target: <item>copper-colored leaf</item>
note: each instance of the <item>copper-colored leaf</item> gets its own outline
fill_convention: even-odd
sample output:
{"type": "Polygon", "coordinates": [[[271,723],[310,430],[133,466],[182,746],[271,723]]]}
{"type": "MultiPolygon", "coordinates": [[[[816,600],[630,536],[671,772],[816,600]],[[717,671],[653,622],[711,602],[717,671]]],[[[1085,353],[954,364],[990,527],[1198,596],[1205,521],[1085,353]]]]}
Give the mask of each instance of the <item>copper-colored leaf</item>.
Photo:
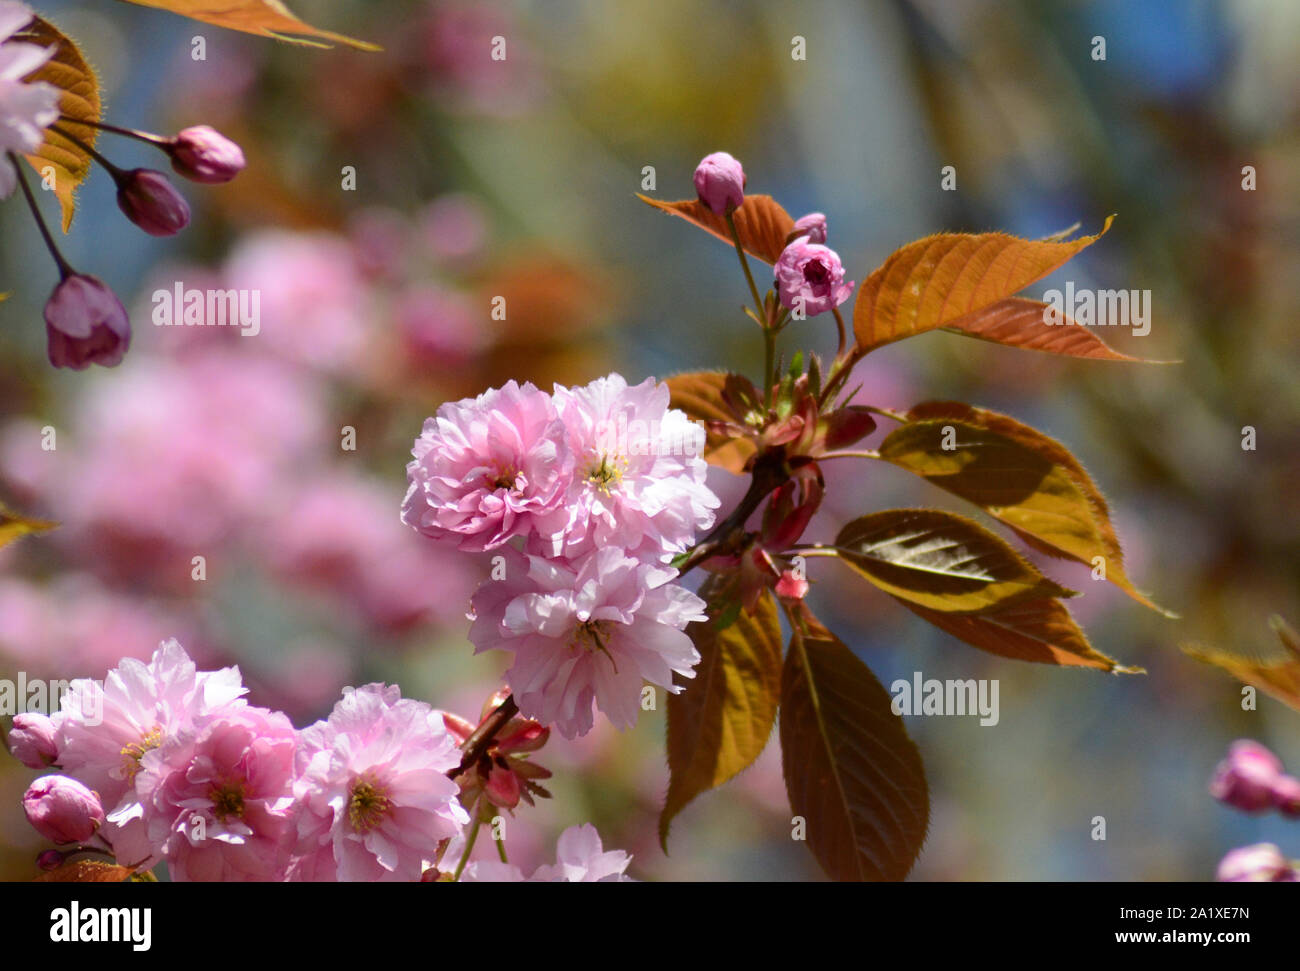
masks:
{"type": "Polygon", "coordinates": [[[364,50],[373,51],[380,49],[377,45],[311,26],[298,18],[279,0],[128,0],[134,3],[171,12],[220,27],[310,46],[327,47],[326,41],[340,43],[364,50]]]}
{"type": "MultiPolygon", "coordinates": [[[[670,406],[682,410],[693,420],[704,422],[736,421],[724,402],[722,395],[727,378],[725,372],[694,372],[668,377],[665,382],[670,388],[670,406]]],[[[735,474],[743,474],[747,464],[755,452],[755,445],[746,438],[732,438],[713,430],[707,432],[704,451],[702,457],[711,464],[721,467],[735,474]]]]}
{"type": "MultiPolygon", "coordinates": [[[[1114,217],[1109,217],[1100,233],[1066,242],[1021,239],[1001,233],[975,234],[940,234],[923,238],[897,250],[863,282],[854,309],[854,330],[859,350],[864,352],[894,341],[945,326],[957,326],[961,320],[1011,296],[1055,270],[1107,231],[1114,217]]],[[[1010,335],[1004,325],[1000,328],[989,325],[981,337],[997,333],[1002,343],[1010,335]]],[[[1063,324],[1061,331],[1080,330],[1063,324]]]]}
{"type": "Polygon", "coordinates": [[[1114,350],[1095,334],[1094,329],[1078,325],[1068,315],[1061,324],[1048,324],[1044,316],[1049,306],[1041,301],[1018,297],[1008,297],[958,318],[944,325],[944,329],[992,342],[1024,349],[1082,358],[1145,363],[1171,363],[1134,357],[1114,350]]]}
{"type": "Polygon", "coordinates": [[[1167,614],[1133,586],[1125,571],[1122,553],[1105,498],[1079,461],[1058,441],[1008,416],[962,403],[937,401],[920,404],[907,413],[908,422],[891,432],[878,449],[880,457],[970,501],[1012,528],[1034,548],[1090,565],[1101,556],[1106,578],[1143,605],[1167,614]]]}
{"type": "MultiPolygon", "coordinates": [[[[770,195],[746,195],[742,205],[734,211],[733,216],[742,245],[746,252],[770,264],[775,264],[785,247],[787,238],[794,228],[794,219],[770,195]]],[[[664,212],[683,218],[709,232],[730,245],[735,245],[724,217],[716,214],[698,199],[666,202],[638,194],[642,201],[664,212]]]]}
{"type": "Polygon", "coordinates": [[[1284,653],[1258,658],[1244,653],[1207,648],[1194,645],[1183,645],[1184,652],[1201,661],[1218,667],[1244,683],[1255,687],[1300,712],[1300,636],[1279,617],[1272,617],[1270,623],[1282,645],[1284,653]]]}
{"type": "Polygon", "coordinates": [[[839,558],[883,591],[925,608],[949,613],[980,613],[1023,601],[1074,595],[1039,572],[1004,541],[972,520],[939,509],[892,509],[861,517],[843,526],[833,545],[839,558]]]}
{"type": "Polygon", "coordinates": [[[774,726],[781,687],[782,637],[776,605],[770,593],[763,594],[753,615],[742,611],[719,631],[718,626],[738,604],[738,573],[710,575],[699,591],[708,606],[709,620],[691,624],[687,629],[701,657],[694,679],[684,682],[684,690],[667,698],[667,751],[671,780],[659,824],[660,841],[666,846],[670,822],[695,796],[721,785],[749,766],[761,754],[774,726]]]}
{"type": "Polygon", "coordinates": [[[890,695],[866,665],[806,611],[792,619],[794,632],[783,672],[780,723],[783,769],[792,813],[804,819],[807,843],[824,871],[834,880],[902,880],[914,864],[925,838],[929,816],[929,796],[920,755],[891,704],[890,695]]]}
{"type": "MultiPolygon", "coordinates": [[[[101,106],[97,77],[73,41],[48,22],[36,17],[14,39],[46,48],[57,48],[50,60],[23,80],[47,82],[60,91],[59,108],[61,114],[76,121],[60,121],[57,125],[88,146],[93,146],[98,132],[90,123],[101,119],[101,106]]],[[[42,143],[34,153],[24,156],[41,179],[52,173],[55,196],[61,204],[63,232],[68,232],[75,213],[75,192],[90,172],[92,158],[86,150],[51,129],[47,129],[42,143]]]]}
{"type": "Polygon", "coordinates": [[[1144,673],[1142,668],[1120,666],[1114,659],[1096,651],[1060,600],[1044,599],[1016,603],[977,615],[948,613],[926,609],[901,598],[894,598],[918,616],[968,644],[997,655],[1019,660],[1056,665],[1094,668],[1110,672],[1131,674],[1144,673]]]}
{"type": "Polygon", "coordinates": [[[24,517],[0,505],[0,547],[25,535],[47,531],[58,526],[55,522],[24,517]]]}
{"type": "Polygon", "coordinates": [[[133,872],[131,868],[95,860],[82,859],[63,863],[58,867],[35,878],[35,882],[123,882],[129,879],[133,872]]]}

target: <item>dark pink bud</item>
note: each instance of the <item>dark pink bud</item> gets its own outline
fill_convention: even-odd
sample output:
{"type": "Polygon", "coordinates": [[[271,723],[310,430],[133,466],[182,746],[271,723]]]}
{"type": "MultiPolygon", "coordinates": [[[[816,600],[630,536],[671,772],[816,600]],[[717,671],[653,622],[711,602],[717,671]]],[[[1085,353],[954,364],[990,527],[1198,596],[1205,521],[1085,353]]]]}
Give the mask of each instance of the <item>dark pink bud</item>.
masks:
{"type": "Polygon", "coordinates": [[[209,126],[203,125],[187,128],[178,134],[168,150],[170,155],[173,169],[179,174],[196,182],[214,184],[227,182],[234,178],[246,165],[244,154],[238,145],[209,126]]]}
{"type": "Polygon", "coordinates": [[[49,360],[55,366],[81,370],[91,364],[114,366],[120,363],[130,343],[130,325],[126,310],[111,289],[95,277],[82,274],[70,274],[56,286],[44,309],[47,331],[49,360]]]}
{"type": "Polygon", "coordinates": [[[98,795],[78,781],[65,776],[53,775],[37,779],[28,789],[23,798],[23,807],[29,821],[40,834],[56,843],[80,843],[88,840],[105,821],[105,814],[98,795]]]}
{"type": "Polygon", "coordinates": [[[1223,882],[1292,882],[1296,880],[1296,871],[1275,844],[1257,844],[1231,850],[1218,865],[1216,880],[1223,882]]]}
{"type": "Polygon", "coordinates": [[[862,406],[848,406],[831,413],[826,418],[826,425],[822,443],[826,450],[832,451],[844,448],[855,443],[875,430],[876,424],[870,412],[862,406]]]}
{"type": "Polygon", "coordinates": [[[492,803],[501,808],[514,809],[520,801],[521,789],[519,777],[501,760],[491,766],[484,788],[485,794],[492,803]]]}
{"type": "Polygon", "coordinates": [[[807,594],[809,587],[807,579],[790,570],[785,570],[775,585],[776,595],[784,600],[802,600],[807,594]]]}
{"type": "Polygon", "coordinates": [[[794,231],[789,235],[794,238],[806,235],[812,243],[825,244],[827,237],[827,221],[825,215],[819,212],[815,212],[804,216],[794,222],[794,231]]]}
{"type": "Polygon", "coordinates": [[[1274,803],[1273,790],[1282,774],[1282,763],[1266,748],[1253,740],[1238,740],[1230,746],[1228,757],[1218,766],[1210,785],[1210,795],[1228,805],[1246,812],[1258,812],[1272,807],[1274,803]]]}
{"type": "Polygon", "coordinates": [[[475,727],[465,719],[452,713],[443,712],[443,720],[445,726],[455,739],[458,745],[463,745],[474,732],[475,727]]]}
{"type": "Polygon", "coordinates": [[[1295,817],[1300,817],[1300,779],[1287,775],[1283,775],[1276,780],[1272,788],[1273,805],[1286,816],[1295,817]]]}
{"type": "Polygon", "coordinates": [[[64,863],[66,859],[66,854],[54,849],[48,849],[41,852],[36,859],[37,866],[42,870],[47,871],[51,871],[56,869],[64,863]]]}
{"type": "Polygon", "coordinates": [[[162,237],[175,235],[187,226],[190,220],[190,209],[187,203],[162,172],[148,169],[136,169],[122,174],[118,183],[117,201],[122,212],[134,223],[149,234],[162,237]]]}
{"type": "Polygon", "coordinates": [[[722,215],[743,205],[746,177],[740,162],[727,152],[715,152],[705,157],[696,168],[694,175],[694,185],[700,200],[716,214],[722,215]]]}
{"type": "Polygon", "coordinates": [[[543,747],[549,738],[550,729],[535,721],[526,721],[522,727],[508,736],[499,740],[496,745],[497,750],[502,753],[530,752],[535,751],[543,747]]]}
{"type": "Polygon", "coordinates": [[[30,768],[43,769],[53,764],[57,757],[57,728],[49,717],[40,713],[22,713],[14,717],[8,740],[11,753],[24,765],[30,768]]]}

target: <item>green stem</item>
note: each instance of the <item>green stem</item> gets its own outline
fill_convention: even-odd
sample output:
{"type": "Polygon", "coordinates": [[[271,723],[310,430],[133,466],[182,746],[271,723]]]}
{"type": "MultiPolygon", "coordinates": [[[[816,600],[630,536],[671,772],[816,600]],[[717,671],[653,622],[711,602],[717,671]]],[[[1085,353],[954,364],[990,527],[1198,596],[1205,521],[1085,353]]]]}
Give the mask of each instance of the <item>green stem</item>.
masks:
{"type": "Polygon", "coordinates": [[[844,354],[847,341],[846,326],[838,306],[833,308],[833,313],[837,324],[838,334],[838,343],[836,355],[836,360],[839,360],[844,354]]]}
{"type": "Polygon", "coordinates": [[[763,332],[765,348],[764,381],[764,408],[770,408],[772,403],[773,387],[775,381],[774,366],[775,346],[777,332],[771,328],[765,328],[763,332]]]}
{"type": "Polygon", "coordinates": [[[16,174],[18,182],[43,238],[48,250],[59,268],[61,281],[76,272],[64,258],[58,248],[38,208],[33,194],[28,184],[15,154],[11,151],[8,156],[16,174]]]}
{"type": "Polygon", "coordinates": [[[508,864],[509,862],[507,855],[504,838],[499,840],[493,840],[496,844],[499,857],[503,864],[508,864]]]}
{"type": "Polygon", "coordinates": [[[478,805],[476,801],[473,817],[473,827],[467,840],[465,849],[453,875],[453,882],[458,882],[468,862],[473,849],[477,840],[479,830],[482,824],[478,811],[478,805]]]}
{"type": "Polygon", "coordinates": [[[120,182],[125,175],[124,170],[115,165],[90,145],[66,130],[52,124],[49,129],[63,137],[88,154],[109,172],[116,182],[120,182]]]}
{"type": "Polygon", "coordinates": [[[733,210],[728,210],[725,216],[741,265],[749,286],[756,310],[761,318],[765,316],[765,310],[753,277],[750,270],[747,259],[734,219],[733,210]]]}

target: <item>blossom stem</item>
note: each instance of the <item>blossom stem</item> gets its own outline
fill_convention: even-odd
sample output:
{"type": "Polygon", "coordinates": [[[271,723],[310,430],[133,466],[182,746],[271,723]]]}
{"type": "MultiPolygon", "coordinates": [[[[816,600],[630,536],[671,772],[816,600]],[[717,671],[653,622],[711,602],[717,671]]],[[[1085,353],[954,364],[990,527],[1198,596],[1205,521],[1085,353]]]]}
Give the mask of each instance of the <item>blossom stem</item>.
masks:
{"type": "Polygon", "coordinates": [[[773,386],[775,382],[774,365],[774,359],[776,336],[776,331],[771,328],[764,328],[765,354],[764,377],[764,408],[770,408],[772,402],[773,386]]]}
{"type": "Polygon", "coordinates": [[[10,151],[9,158],[14,168],[18,182],[47,247],[59,270],[61,280],[75,273],[73,269],[60,252],[40,212],[30,188],[19,164],[19,160],[14,153],[10,151]]]}
{"type": "Polygon", "coordinates": [[[847,341],[846,330],[846,326],[838,306],[831,308],[837,324],[838,336],[838,343],[836,355],[836,360],[839,360],[844,354],[847,341]]]}
{"type": "Polygon", "coordinates": [[[473,849],[475,845],[482,822],[479,816],[477,802],[473,815],[473,825],[467,840],[465,849],[453,875],[453,882],[458,882],[468,862],[473,849]]]}
{"type": "Polygon", "coordinates": [[[115,182],[120,182],[125,175],[124,171],[110,161],[94,148],[67,130],[51,124],[50,129],[63,137],[88,154],[109,172],[115,182]]]}
{"type": "Polygon", "coordinates": [[[678,570],[680,577],[718,552],[745,523],[766,497],[790,479],[790,472],[782,452],[774,451],[761,454],[755,463],[749,488],[734,511],[693,548],[678,570]]]}
{"type": "Polygon", "coordinates": [[[504,838],[502,839],[493,839],[496,844],[499,857],[503,864],[508,864],[509,862],[507,855],[504,838]]]}
{"type": "MultiPolygon", "coordinates": [[[[65,115],[60,115],[58,121],[83,125],[105,131],[133,138],[153,145],[164,146],[175,140],[154,134],[97,121],[79,119],[65,115]]],[[[61,132],[67,138],[66,132],[61,132]]]]}
{"type": "Polygon", "coordinates": [[[475,764],[487,749],[496,735],[520,711],[512,694],[506,697],[469,737],[462,747],[464,753],[458,767],[447,773],[448,777],[454,779],[475,764]]]}
{"type": "Polygon", "coordinates": [[[746,278],[755,304],[755,308],[761,318],[765,315],[763,304],[748,264],[747,258],[734,219],[734,210],[728,209],[725,216],[742,268],[746,278]]]}

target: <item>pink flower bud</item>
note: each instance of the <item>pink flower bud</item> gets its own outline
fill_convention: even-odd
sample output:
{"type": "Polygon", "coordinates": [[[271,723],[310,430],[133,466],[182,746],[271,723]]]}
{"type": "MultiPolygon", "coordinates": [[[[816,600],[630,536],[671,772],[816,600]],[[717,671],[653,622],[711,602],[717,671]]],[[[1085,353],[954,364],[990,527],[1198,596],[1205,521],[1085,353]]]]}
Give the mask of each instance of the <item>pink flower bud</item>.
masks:
{"type": "Polygon", "coordinates": [[[53,849],[46,849],[39,854],[36,860],[37,866],[42,870],[47,871],[51,871],[56,869],[64,863],[67,855],[60,851],[53,849]]]}
{"type": "Polygon", "coordinates": [[[1228,757],[1220,763],[1210,784],[1210,792],[1212,796],[1230,806],[1246,812],[1259,812],[1274,806],[1273,788],[1282,773],[1282,764],[1267,748],[1252,740],[1238,740],[1230,746],[1228,757]]]}
{"type": "Polygon", "coordinates": [[[827,416],[822,445],[828,452],[844,448],[855,443],[875,430],[876,424],[872,414],[863,406],[850,405],[833,412],[827,416]]]}
{"type": "Polygon", "coordinates": [[[838,253],[823,245],[812,242],[805,236],[796,239],[786,246],[774,267],[775,283],[782,305],[807,317],[811,317],[833,309],[847,300],[854,286],[854,282],[844,283],[844,272],[838,253]]]}
{"type": "Polygon", "coordinates": [[[120,363],[130,341],[130,325],[126,310],[111,289],[95,277],[82,274],[70,274],[56,286],[44,309],[47,332],[49,361],[56,367],[69,367],[78,371],[92,364],[114,366],[120,363]]]}
{"type": "Polygon", "coordinates": [[[827,238],[827,221],[825,215],[819,212],[815,212],[804,216],[795,221],[792,236],[796,237],[805,236],[813,243],[824,244],[827,238]]]}
{"type": "Polygon", "coordinates": [[[241,147],[209,126],[201,125],[182,130],[171,144],[168,150],[171,157],[172,167],[178,174],[197,182],[211,184],[225,183],[234,178],[247,165],[241,147]]]}
{"type": "Polygon", "coordinates": [[[56,843],[80,843],[90,838],[105,821],[105,815],[99,796],[81,783],[67,776],[53,775],[40,778],[31,784],[23,798],[23,807],[29,821],[40,834],[56,843]]]}
{"type": "Polygon", "coordinates": [[[162,172],[148,169],[136,169],[122,174],[118,184],[117,200],[122,212],[134,223],[149,234],[162,237],[175,235],[189,224],[191,208],[162,172]]]}
{"type": "Polygon", "coordinates": [[[496,806],[506,809],[514,809],[520,801],[521,787],[519,779],[502,758],[493,764],[483,788],[487,797],[496,806]]]}
{"type": "Polygon", "coordinates": [[[775,585],[776,595],[784,600],[802,600],[806,595],[809,589],[809,584],[806,578],[797,575],[791,570],[785,570],[775,585]]]}
{"type": "Polygon", "coordinates": [[[1300,817],[1300,779],[1287,775],[1283,775],[1276,780],[1272,788],[1273,805],[1286,816],[1300,817]]]}
{"type": "Polygon", "coordinates": [[[49,717],[40,713],[22,713],[14,717],[8,739],[10,751],[21,763],[29,768],[43,769],[53,764],[57,757],[57,728],[49,717]]]}
{"type": "Polygon", "coordinates": [[[727,152],[715,152],[705,157],[696,168],[694,175],[694,185],[700,200],[716,214],[721,215],[743,204],[746,177],[740,162],[727,152]]]}
{"type": "Polygon", "coordinates": [[[1275,844],[1262,843],[1232,850],[1220,861],[1215,878],[1222,882],[1294,882],[1297,878],[1296,872],[1275,844]]]}

